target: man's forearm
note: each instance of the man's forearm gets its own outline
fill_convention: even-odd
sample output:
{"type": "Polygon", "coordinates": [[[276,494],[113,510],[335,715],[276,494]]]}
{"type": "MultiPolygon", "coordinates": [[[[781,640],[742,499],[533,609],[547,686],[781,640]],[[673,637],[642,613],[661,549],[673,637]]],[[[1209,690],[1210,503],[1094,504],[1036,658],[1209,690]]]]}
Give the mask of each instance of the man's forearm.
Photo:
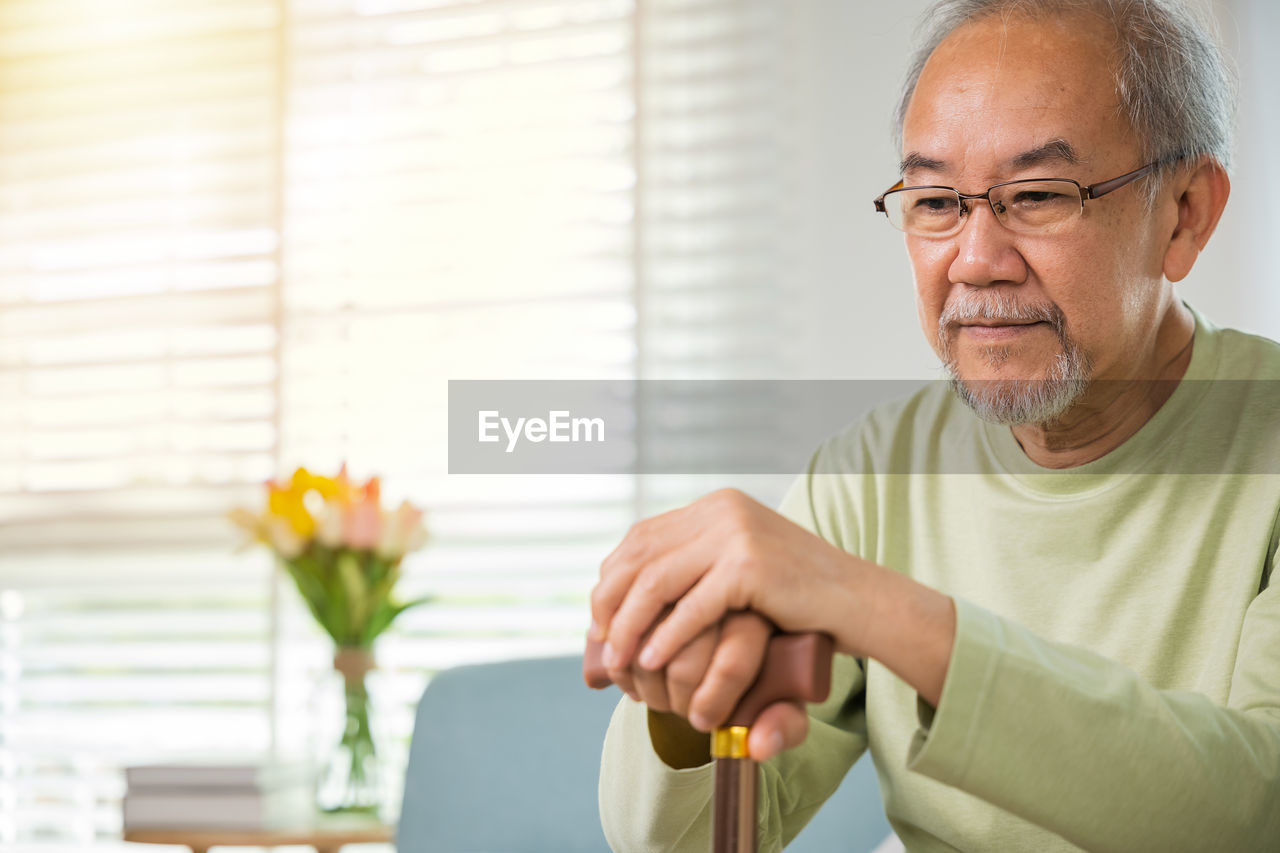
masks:
{"type": "Polygon", "coordinates": [[[858,643],[862,648],[857,656],[875,659],[913,688],[924,699],[935,707],[940,699],[954,644],[956,629],[956,614],[954,601],[950,597],[889,569],[874,565],[856,581],[868,603],[868,624],[858,631],[858,643]]]}

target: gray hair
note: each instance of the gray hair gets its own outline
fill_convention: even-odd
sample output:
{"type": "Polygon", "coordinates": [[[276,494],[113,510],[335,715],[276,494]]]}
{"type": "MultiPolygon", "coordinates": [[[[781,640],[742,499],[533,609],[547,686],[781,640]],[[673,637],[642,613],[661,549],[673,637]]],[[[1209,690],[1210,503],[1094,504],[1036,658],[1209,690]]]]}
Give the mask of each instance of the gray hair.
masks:
{"type": "MultiPolygon", "coordinates": [[[[998,15],[1023,14],[1033,18],[1084,12],[1100,16],[1114,27],[1116,35],[1115,79],[1122,110],[1140,140],[1144,163],[1213,157],[1227,169],[1231,164],[1236,98],[1236,76],[1214,38],[1212,21],[1183,3],[1166,0],[940,0],[925,13],[920,26],[921,45],[912,58],[896,114],[895,139],[901,151],[904,118],[927,59],[945,38],[967,23],[998,15]]],[[[1155,200],[1165,168],[1146,184],[1148,201],[1155,200]]]]}

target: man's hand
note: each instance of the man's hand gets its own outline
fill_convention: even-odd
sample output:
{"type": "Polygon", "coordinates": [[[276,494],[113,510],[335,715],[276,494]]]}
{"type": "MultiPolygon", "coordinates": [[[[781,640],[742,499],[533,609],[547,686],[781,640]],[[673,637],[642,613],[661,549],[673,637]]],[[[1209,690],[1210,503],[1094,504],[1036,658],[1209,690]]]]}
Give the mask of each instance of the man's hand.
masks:
{"type": "Polygon", "coordinates": [[[667,666],[654,670],[634,666],[630,670],[635,691],[650,709],[661,712],[672,712],[688,719],[701,731],[709,731],[729,716],[737,702],[754,681],[773,627],[761,617],[751,613],[734,613],[706,629],[675,654],[667,666]]]}
{"type": "MultiPolygon", "coordinates": [[[[649,710],[649,731],[655,751],[670,767],[681,768],[698,766],[710,760],[707,733],[726,720],[757,677],[769,640],[776,629],[767,620],[753,612],[730,613],[721,623],[706,630],[676,654],[668,665],[655,672],[635,666],[609,670],[610,678],[635,700],[645,703],[649,710]]],[[[753,757],[760,761],[803,741],[808,729],[808,717],[802,702],[780,702],[764,710],[758,719],[749,744],[753,757]]]]}
{"type": "MultiPolygon", "coordinates": [[[[901,575],[843,551],[735,490],[722,490],[680,509],[637,523],[601,566],[601,579],[592,594],[593,638],[605,641],[603,662],[614,682],[655,711],[673,711],[704,731],[723,723],[756,677],[772,625],[789,632],[819,631],[831,635],[840,653],[877,658],[936,706],[940,696],[954,638],[954,606],[950,599],[901,575]]],[[[780,703],[765,710],[753,728],[750,746],[753,757],[763,759],[800,743],[807,732],[807,717],[798,704],[780,703]]]]}
{"type": "Polygon", "coordinates": [[[679,650],[733,611],[754,611],[786,632],[824,631],[834,636],[839,652],[858,655],[861,645],[860,618],[867,605],[860,594],[867,569],[879,568],[835,547],[736,490],[724,490],[710,494],[688,506],[636,524],[602,565],[601,580],[591,595],[592,617],[606,641],[604,660],[606,667],[622,669],[636,657],[641,668],[656,670],[666,665],[679,650]]]}
{"type": "MultiPolygon", "coordinates": [[[[601,567],[602,578],[591,598],[596,639],[607,639],[604,662],[614,682],[655,712],[669,712],[686,719],[699,731],[709,731],[725,721],[757,676],[774,623],[787,630],[812,630],[815,613],[805,597],[830,598],[838,577],[855,559],[738,492],[725,490],[708,496],[692,505],[637,524],[601,567]],[[773,613],[751,598],[741,603],[723,596],[697,618],[689,608],[689,591],[713,570],[729,575],[741,572],[755,565],[765,574],[757,580],[765,592],[786,593],[773,613]],[[670,650],[659,660],[634,661],[636,648],[651,646],[657,633],[665,634],[670,650]],[[793,610],[792,619],[782,622],[775,613],[793,610]],[[827,568],[821,575],[812,569],[820,563],[827,568]],[[781,577],[773,577],[772,568],[781,569],[781,577]]],[[[750,751],[758,761],[803,742],[809,721],[801,703],[779,703],[763,712],[753,729],[750,751]]],[[[829,600],[827,610],[843,619],[849,617],[829,600]]]]}

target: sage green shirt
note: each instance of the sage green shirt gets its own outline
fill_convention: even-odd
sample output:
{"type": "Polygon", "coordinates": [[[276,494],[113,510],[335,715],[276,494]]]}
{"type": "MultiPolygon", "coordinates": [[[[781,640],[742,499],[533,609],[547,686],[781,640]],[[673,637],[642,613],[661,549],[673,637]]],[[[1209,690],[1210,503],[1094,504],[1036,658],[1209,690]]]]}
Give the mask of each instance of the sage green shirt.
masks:
{"type": "MultiPolygon", "coordinates": [[[[848,551],[908,575],[956,598],[958,633],[937,711],[878,663],[838,657],[831,700],[812,708],[807,742],[762,766],[760,850],[775,851],[797,834],[865,750],[874,759],[889,820],[909,851],[1280,851],[1280,587],[1268,588],[1280,526],[1280,344],[1212,326],[1198,314],[1191,365],[1169,400],[1135,436],[1104,458],[1064,473],[1038,467],[1025,456],[1008,428],[982,423],[943,386],[934,385],[902,403],[884,407],[824,445],[782,503],[783,514],[848,551]]],[[[604,749],[599,799],[606,836],[616,851],[709,851],[710,765],[676,772],[656,757],[649,742],[644,707],[624,698],[611,723],[604,749]]]]}

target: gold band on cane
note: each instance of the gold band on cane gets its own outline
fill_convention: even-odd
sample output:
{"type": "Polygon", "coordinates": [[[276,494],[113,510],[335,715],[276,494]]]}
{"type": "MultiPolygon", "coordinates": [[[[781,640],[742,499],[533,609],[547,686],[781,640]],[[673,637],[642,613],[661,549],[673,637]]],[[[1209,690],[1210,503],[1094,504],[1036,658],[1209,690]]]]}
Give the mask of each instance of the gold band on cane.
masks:
{"type": "Polygon", "coordinates": [[[715,729],[712,738],[711,754],[713,758],[745,758],[749,757],[747,743],[749,728],[742,726],[729,726],[715,729]]]}

